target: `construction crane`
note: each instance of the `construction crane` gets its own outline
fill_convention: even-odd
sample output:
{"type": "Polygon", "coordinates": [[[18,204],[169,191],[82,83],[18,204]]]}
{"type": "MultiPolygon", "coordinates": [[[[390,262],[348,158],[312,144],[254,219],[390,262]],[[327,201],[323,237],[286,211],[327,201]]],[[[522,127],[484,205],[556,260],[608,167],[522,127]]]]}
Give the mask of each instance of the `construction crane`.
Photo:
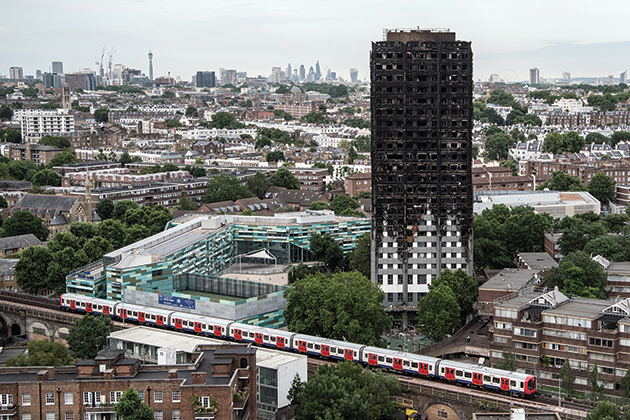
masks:
{"type": "Polygon", "coordinates": [[[113,59],[113,55],[115,52],[113,45],[111,51],[109,54],[108,67],[109,71],[108,74],[108,78],[111,80],[113,76],[112,71],[113,59]]]}
{"type": "Polygon", "coordinates": [[[105,52],[105,48],[106,48],[104,45],[102,52],[100,60],[100,63],[98,60],[98,56],[96,59],[95,65],[98,66],[97,69],[100,73],[99,73],[101,78],[102,78],[104,74],[103,71],[103,60],[105,52]]]}

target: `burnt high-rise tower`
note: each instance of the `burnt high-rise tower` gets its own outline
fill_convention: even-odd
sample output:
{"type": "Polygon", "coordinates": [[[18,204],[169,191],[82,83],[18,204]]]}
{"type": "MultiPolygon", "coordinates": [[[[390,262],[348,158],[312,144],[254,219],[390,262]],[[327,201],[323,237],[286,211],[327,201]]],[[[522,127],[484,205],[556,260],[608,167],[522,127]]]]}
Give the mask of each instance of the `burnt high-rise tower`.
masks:
{"type": "Polygon", "coordinates": [[[428,285],[446,268],[453,270],[462,269],[472,275],[472,232],[473,198],[471,174],[472,82],[472,51],[470,42],[456,40],[455,34],[449,30],[386,30],[386,40],[372,43],[371,61],[372,167],[373,213],[372,280],[380,285],[386,294],[383,304],[413,306],[428,292],[428,285]]]}

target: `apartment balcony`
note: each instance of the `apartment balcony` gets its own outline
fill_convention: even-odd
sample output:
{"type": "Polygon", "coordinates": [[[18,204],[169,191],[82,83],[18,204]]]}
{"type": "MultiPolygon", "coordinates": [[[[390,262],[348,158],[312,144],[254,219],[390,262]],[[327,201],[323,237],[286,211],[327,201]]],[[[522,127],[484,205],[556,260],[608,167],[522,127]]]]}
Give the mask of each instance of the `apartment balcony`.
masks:
{"type": "Polygon", "coordinates": [[[91,404],[86,404],[85,407],[85,411],[89,413],[102,413],[100,414],[109,413],[115,413],[114,406],[114,404],[98,403],[95,403],[91,404]]]}
{"type": "Polygon", "coordinates": [[[3,404],[5,405],[0,405],[0,416],[13,416],[17,414],[17,405],[15,404],[3,404]]]}
{"type": "Polygon", "coordinates": [[[246,408],[248,400],[250,394],[248,389],[244,389],[243,391],[236,392],[234,396],[233,403],[233,409],[236,410],[242,410],[246,408]]]}

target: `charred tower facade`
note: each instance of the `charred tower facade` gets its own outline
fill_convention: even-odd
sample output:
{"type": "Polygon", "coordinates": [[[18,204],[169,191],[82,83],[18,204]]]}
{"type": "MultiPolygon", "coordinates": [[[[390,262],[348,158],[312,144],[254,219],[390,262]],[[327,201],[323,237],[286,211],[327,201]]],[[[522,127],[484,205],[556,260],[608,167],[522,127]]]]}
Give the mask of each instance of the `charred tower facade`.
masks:
{"type": "Polygon", "coordinates": [[[473,198],[471,171],[472,96],[472,51],[470,42],[456,40],[455,33],[444,30],[397,30],[385,31],[386,41],[373,42],[371,51],[372,175],[373,206],[372,253],[372,281],[380,285],[386,295],[384,305],[412,307],[428,292],[428,285],[446,268],[453,270],[462,269],[472,275],[472,232],[473,198]]]}

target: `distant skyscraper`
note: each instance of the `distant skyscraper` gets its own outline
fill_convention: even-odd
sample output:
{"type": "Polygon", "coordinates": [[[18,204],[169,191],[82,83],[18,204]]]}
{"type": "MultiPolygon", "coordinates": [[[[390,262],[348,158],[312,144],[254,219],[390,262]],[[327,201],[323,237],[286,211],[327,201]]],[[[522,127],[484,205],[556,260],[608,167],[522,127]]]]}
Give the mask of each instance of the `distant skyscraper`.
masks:
{"type": "Polygon", "coordinates": [[[247,78],[247,72],[238,72],[237,75],[239,79],[243,79],[247,78]]]}
{"type": "Polygon", "coordinates": [[[151,51],[151,49],[148,54],[149,62],[149,80],[152,81],[153,81],[153,62],[152,64],[153,55],[151,51]]]}
{"type": "Polygon", "coordinates": [[[427,30],[396,30],[386,32],[386,40],[372,43],[370,66],[371,74],[372,148],[371,152],[373,201],[372,281],[378,284],[386,294],[384,305],[412,307],[429,291],[428,286],[446,269],[463,269],[469,276],[473,274],[472,241],[473,195],[471,169],[473,80],[471,42],[456,40],[456,33],[427,30]]]}
{"type": "Polygon", "coordinates": [[[315,76],[315,80],[320,80],[320,79],[322,75],[320,65],[318,60],[316,63],[315,76]]]}
{"type": "Polygon", "coordinates": [[[286,80],[291,80],[291,77],[293,73],[292,71],[292,67],[290,63],[287,66],[285,73],[286,75],[286,80]]]}
{"type": "Polygon", "coordinates": [[[540,73],[538,68],[533,68],[529,70],[530,74],[530,79],[529,77],[530,84],[539,84],[540,80],[540,73]]]}
{"type": "Polygon", "coordinates": [[[571,77],[570,72],[563,72],[562,75],[562,79],[563,83],[567,83],[566,84],[570,83],[571,77]]]}
{"type": "Polygon", "coordinates": [[[12,79],[23,79],[23,71],[22,67],[10,67],[9,72],[10,73],[9,78],[12,79]]]}
{"type": "Polygon", "coordinates": [[[352,83],[357,83],[358,81],[358,73],[359,73],[358,69],[354,68],[350,68],[350,78],[352,83]]]}
{"type": "Polygon", "coordinates": [[[299,79],[300,81],[305,79],[306,77],[306,75],[305,66],[302,64],[299,69],[299,79]]]}
{"type": "Polygon", "coordinates": [[[43,76],[43,74],[41,70],[36,70],[36,76],[34,76],[38,79],[42,80],[43,76]]]}
{"type": "Polygon", "coordinates": [[[489,78],[489,82],[491,83],[495,83],[499,82],[500,79],[498,74],[491,74],[489,78]]]}
{"type": "Polygon", "coordinates": [[[237,85],[238,83],[238,79],[236,70],[226,70],[225,73],[224,77],[222,79],[222,84],[228,84],[237,85]]]}
{"type": "Polygon", "coordinates": [[[627,83],[627,70],[626,70],[620,74],[620,83],[627,83]]]}
{"type": "Polygon", "coordinates": [[[293,69],[293,73],[292,78],[293,76],[292,80],[297,81],[299,76],[298,75],[298,69],[293,69]]]}
{"type": "Polygon", "coordinates": [[[196,75],[196,87],[216,87],[215,71],[198,71],[196,75]]]}
{"type": "Polygon", "coordinates": [[[224,83],[225,76],[226,70],[225,68],[219,68],[219,76],[222,84],[223,83],[224,83]]]}
{"type": "Polygon", "coordinates": [[[53,74],[51,73],[45,72],[44,74],[43,72],[43,77],[42,79],[44,86],[46,89],[54,87],[53,74]]]}
{"type": "Polygon", "coordinates": [[[64,109],[71,110],[72,107],[71,102],[71,94],[70,85],[66,83],[65,82],[62,86],[62,108],[64,109]]]}
{"type": "Polygon", "coordinates": [[[63,63],[61,62],[56,61],[52,62],[52,72],[55,73],[62,74],[63,72],[63,63]]]}
{"type": "Polygon", "coordinates": [[[316,80],[316,74],[312,66],[309,69],[308,75],[306,76],[306,80],[309,82],[316,80]]]}

